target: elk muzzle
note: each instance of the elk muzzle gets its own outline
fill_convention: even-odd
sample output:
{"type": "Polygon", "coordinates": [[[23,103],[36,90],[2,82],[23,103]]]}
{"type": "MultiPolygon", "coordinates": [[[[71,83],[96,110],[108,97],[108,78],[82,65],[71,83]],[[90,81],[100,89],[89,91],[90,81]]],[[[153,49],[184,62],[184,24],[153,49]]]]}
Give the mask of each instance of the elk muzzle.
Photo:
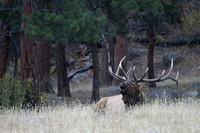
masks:
{"type": "Polygon", "coordinates": [[[126,85],[123,81],[121,84],[120,82],[120,92],[121,94],[125,94],[126,90],[125,84],[126,85]]]}

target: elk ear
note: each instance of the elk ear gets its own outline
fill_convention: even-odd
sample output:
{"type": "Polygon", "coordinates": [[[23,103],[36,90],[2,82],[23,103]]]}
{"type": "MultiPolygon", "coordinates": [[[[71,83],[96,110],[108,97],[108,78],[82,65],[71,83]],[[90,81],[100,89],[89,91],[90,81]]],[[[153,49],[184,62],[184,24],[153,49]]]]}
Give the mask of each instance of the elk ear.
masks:
{"type": "Polygon", "coordinates": [[[139,88],[135,89],[137,90],[137,93],[141,94],[142,92],[143,91],[139,88]]]}
{"type": "Polygon", "coordinates": [[[137,89],[136,87],[137,92],[141,94],[142,92],[143,94],[142,87],[139,85],[137,85],[137,89]]]}

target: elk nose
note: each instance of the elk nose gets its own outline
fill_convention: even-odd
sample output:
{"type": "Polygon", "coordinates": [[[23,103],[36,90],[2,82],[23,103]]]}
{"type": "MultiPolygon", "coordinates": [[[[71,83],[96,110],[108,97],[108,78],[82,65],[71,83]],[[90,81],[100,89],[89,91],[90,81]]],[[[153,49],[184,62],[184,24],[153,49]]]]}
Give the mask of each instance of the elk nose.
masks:
{"type": "Polygon", "coordinates": [[[123,82],[121,83],[120,84],[120,88],[123,89],[124,89],[125,83],[123,82]]]}

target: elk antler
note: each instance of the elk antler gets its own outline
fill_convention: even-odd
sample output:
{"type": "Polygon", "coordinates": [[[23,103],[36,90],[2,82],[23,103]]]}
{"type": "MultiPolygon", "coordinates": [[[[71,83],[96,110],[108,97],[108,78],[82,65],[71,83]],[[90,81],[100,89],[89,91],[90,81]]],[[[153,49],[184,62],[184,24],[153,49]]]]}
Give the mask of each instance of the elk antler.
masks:
{"type": "Polygon", "coordinates": [[[133,69],[133,77],[136,83],[141,82],[157,82],[164,81],[168,79],[170,79],[174,81],[174,83],[175,81],[178,87],[178,79],[177,81],[179,74],[179,70],[177,73],[176,78],[175,78],[170,75],[173,68],[173,59],[171,59],[171,64],[170,69],[167,75],[163,77],[163,76],[165,72],[165,68],[162,73],[158,78],[152,79],[144,79],[145,75],[146,77],[146,73],[147,73],[149,68],[147,68],[143,76],[139,79],[136,78],[134,73],[135,67],[134,65],[133,69]]]}
{"type": "Polygon", "coordinates": [[[115,74],[112,70],[112,67],[110,66],[108,66],[108,69],[111,75],[116,78],[122,80],[127,80],[128,79],[127,76],[131,69],[126,73],[122,67],[122,64],[121,64],[126,57],[125,55],[120,61],[116,72],[115,74]],[[120,76],[119,73],[119,69],[121,69],[124,75],[125,76],[120,76]]]}

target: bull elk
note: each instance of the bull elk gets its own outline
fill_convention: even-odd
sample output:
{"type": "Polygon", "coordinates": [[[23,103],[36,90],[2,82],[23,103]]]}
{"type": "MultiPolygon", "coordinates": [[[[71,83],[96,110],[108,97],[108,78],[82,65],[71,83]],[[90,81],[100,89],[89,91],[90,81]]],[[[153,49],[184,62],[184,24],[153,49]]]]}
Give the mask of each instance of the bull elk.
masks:
{"type": "Polygon", "coordinates": [[[133,73],[133,80],[129,80],[128,78],[128,74],[131,70],[131,69],[127,72],[126,73],[122,67],[122,63],[126,56],[119,61],[119,64],[116,73],[113,72],[111,66],[108,66],[109,73],[115,78],[122,81],[120,84],[120,92],[121,94],[113,96],[103,98],[98,101],[95,106],[94,110],[97,111],[104,111],[106,109],[119,106],[123,106],[127,108],[128,108],[132,107],[136,105],[140,105],[146,103],[145,100],[144,92],[142,92],[141,87],[138,83],[143,82],[159,82],[164,81],[170,79],[175,82],[176,82],[178,88],[178,80],[179,70],[177,73],[176,78],[175,78],[170,75],[173,68],[173,58],[171,61],[171,65],[168,74],[167,73],[164,77],[165,70],[163,70],[163,71],[159,77],[154,79],[145,79],[145,77],[148,71],[148,67],[142,76],[140,77],[142,78],[137,78],[135,75],[135,65],[132,69],[133,73]],[[122,71],[124,76],[120,76],[119,73],[120,68],[122,71]]]}

